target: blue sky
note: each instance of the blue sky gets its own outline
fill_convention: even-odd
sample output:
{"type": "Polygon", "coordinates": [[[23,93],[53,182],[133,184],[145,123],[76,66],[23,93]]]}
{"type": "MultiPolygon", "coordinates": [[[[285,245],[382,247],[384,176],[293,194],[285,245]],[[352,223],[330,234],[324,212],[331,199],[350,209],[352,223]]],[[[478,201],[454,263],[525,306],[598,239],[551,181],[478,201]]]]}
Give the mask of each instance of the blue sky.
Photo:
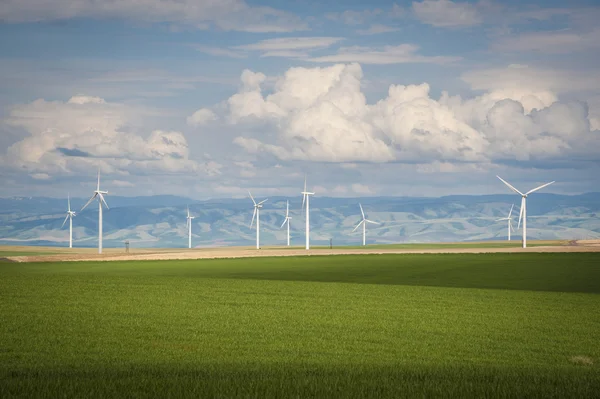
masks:
{"type": "Polygon", "coordinates": [[[345,2],[287,1],[128,0],[100,2],[89,0],[5,0],[0,7],[0,176],[4,195],[86,195],[93,185],[95,170],[101,169],[105,188],[116,195],[178,194],[198,198],[242,196],[248,188],[265,195],[296,195],[305,173],[319,195],[338,196],[483,194],[507,192],[494,176],[500,174],[522,189],[555,179],[548,192],[563,193],[597,192],[600,185],[600,30],[597,26],[600,9],[593,1],[545,2],[455,1],[450,0],[345,2]]]}

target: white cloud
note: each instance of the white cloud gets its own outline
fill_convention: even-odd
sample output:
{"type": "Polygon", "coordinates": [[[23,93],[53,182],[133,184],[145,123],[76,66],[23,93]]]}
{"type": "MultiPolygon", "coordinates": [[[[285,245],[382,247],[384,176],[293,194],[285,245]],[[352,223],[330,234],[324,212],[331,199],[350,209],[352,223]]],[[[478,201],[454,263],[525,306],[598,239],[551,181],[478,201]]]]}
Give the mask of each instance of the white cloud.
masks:
{"type": "Polygon", "coordinates": [[[424,23],[438,27],[447,27],[449,28],[474,26],[482,23],[482,19],[476,8],[472,4],[465,2],[455,2],[448,0],[424,0],[420,2],[413,2],[412,5],[413,10],[418,19],[424,23]]]}
{"type": "Polygon", "coordinates": [[[380,15],[383,11],[380,9],[367,9],[359,11],[353,10],[347,10],[340,13],[330,13],[326,15],[326,19],[327,18],[334,21],[340,21],[347,25],[360,25],[371,19],[376,16],[380,15]]]}
{"type": "Polygon", "coordinates": [[[309,52],[329,47],[343,40],[341,37],[286,37],[284,38],[278,38],[268,39],[253,43],[235,46],[228,48],[218,48],[203,46],[194,46],[200,51],[217,56],[223,56],[235,58],[244,58],[255,52],[259,52],[261,57],[305,58],[309,56],[309,52]]]}
{"type": "Polygon", "coordinates": [[[366,185],[356,183],[351,185],[351,188],[353,192],[361,195],[371,195],[375,192],[366,185]]]}
{"type": "Polygon", "coordinates": [[[245,50],[266,51],[300,50],[304,50],[324,48],[328,47],[344,39],[340,37],[287,37],[283,38],[266,39],[255,43],[232,47],[235,49],[245,50]]]}
{"type": "Polygon", "coordinates": [[[216,115],[213,111],[203,108],[198,110],[193,114],[187,118],[188,125],[195,126],[199,126],[208,123],[217,119],[216,115]]]}
{"type": "Polygon", "coordinates": [[[356,32],[362,35],[372,35],[386,33],[395,32],[399,30],[399,28],[393,27],[388,26],[380,24],[375,24],[368,27],[370,28],[358,30],[356,32]]]}
{"type": "Polygon", "coordinates": [[[105,171],[123,175],[135,172],[173,173],[184,172],[205,172],[209,169],[215,170],[216,165],[202,165],[190,159],[188,145],[185,137],[180,132],[155,130],[146,138],[128,131],[136,119],[141,119],[144,114],[142,110],[115,103],[109,103],[98,97],[76,96],[66,102],[38,100],[28,104],[19,105],[12,108],[3,122],[10,126],[22,128],[29,136],[11,145],[0,158],[0,164],[15,170],[25,171],[31,174],[76,174],[84,170],[94,169],[99,166],[105,171]]]}
{"type": "Polygon", "coordinates": [[[242,0],[182,0],[174,1],[152,0],[131,0],[109,1],[81,0],[59,0],[55,1],[37,0],[4,0],[0,6],[0,21],[9,22],[31,22],[77,18],[120,18],[153,22],[164,22],[181,23],[201,29],[207,29],[208,24],[213,24],[221,29],[252,32],[288,32],[307,29],[307,25],[294,15],[269,7],[251,6],[242,0]]]}
{"type": "Polygon", "coordinates": [[[553,91],[511,86],[503,88],[497,83],[479,83],[493,88],[481,96],[465,100],[458,96],[452,97],[445,93],[437,100],[430,97],[428,85],[391,85],[387,96],[374,104],[368,104],[361,90],[362,69],[358,64],[340,64],[324,68],[292,68],[277,80],[273,93],[263,94],[262,84],[268,78],[263,74],[244,70],[241,90],[226,101],[225,121],[245,132],[233,140],[250,154],[265,154],[283,160],[300,160],[338,163],[346,165],[356,162],[396,162],[426,165],[437,161],[435,169],[441,171],[476,170],[498,163],[534,160],[545,162],[583,155],[593,159],[599,155],[594,150],[600,143],[600,133],[590,131],[590,122],[585,104],[574,102],[560,102],[553,91]],[[256,134],[245,128],[257,122],[263,124],[256,134]]]}
{"type": "Polygon", "coordinates": [[[519,90],[528,92],[543,93],[551,92],[555,93],[574,92],[600,89],[600,72],[594,71],[579,72],[575,70],[566,70],[531,67],[524,65],[512,64],[505,68],[491,68],[468,71],[462,75],[462,79],[468,83],[474,90],[487,90],[491,91],[512,90],[519,90]]]}
{"type": "Polygon", "coordinates": [[[203,53],[215,56],[222,56],[234,58],[246,58],[248,55],[236,51],[225,48],[215,47],[200,45],[194,45],[193,47],[197,50],[203,53]]]}
{"type": "Polygon", "coordinates": [[[460,57],[448,56],[426,56],[417,54],[418,46],[410,44],[403,44],[395,46],[385,46],[379,49],[359,46],[340,48],[336,54],[312,58],[307,61],[322,63],[355,62],[365,64],[390,64],[413,63],[427,63],[444,64],[460,60],[460,57]]]}
{"type": "Polygon", "coordinates": [[[588,32],[579,32],[569,29],[566,30],[530,32],[502,37],[493,43],[491,47],[493,51],[512,52],[529,52],[556,54],[570,53],[580,51],[587,51],[600,49],[600,29],[595,29],[588,32]]]}
{"type": "Polygon", "coordinates": [[[294,58],[301,59],[309,57],[309,53],[305,52],[295,51],[286,50],[282,50],[280,51],[268,51],[260,55],[260,57],[275,57],[290,58],[294,58]]]}
{"type": "Polygon", "coordinates": [[[34,173],[30,175],[33,179],[40,180],[49,180],[51,176],[46,173],[34,173]]]}
{"type": "Polygon", "coordinates": [[[110,185],[118,187],[134,187],[136,186],[132,183],[128,181],[118,180],[112,180],[110,183],[110,185]]]}

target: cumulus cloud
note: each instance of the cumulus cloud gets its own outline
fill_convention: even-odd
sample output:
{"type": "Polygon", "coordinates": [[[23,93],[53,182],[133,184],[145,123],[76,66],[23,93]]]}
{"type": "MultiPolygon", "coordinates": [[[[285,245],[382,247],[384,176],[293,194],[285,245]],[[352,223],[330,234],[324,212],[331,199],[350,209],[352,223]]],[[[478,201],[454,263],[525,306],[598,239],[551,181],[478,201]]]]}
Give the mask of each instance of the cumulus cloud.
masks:
{"type": "Polygon", "coordinates": [[[77,18],[120,18],[153,22],[162,22],[181,23],[201,29],[206,29],[211,23],[223,30],[230,30],[254,32],[288,32],[307,29],[306,24],[292,14],[269,7],[248,5],[244,0],[181,0],[175,1],[153,0],[131,0],[109,1],[81,0],[58,0],[49,2],[45,0],[4,0],[0,5],[0,21],[9,22],[31,22],[77,18]]]}
{"type": "Polygon", "coordinates": [[[35,176],[80,172],[83,168],[87,169],[101,166],[104,171],[120,174],[128,174],[135,171],[142,172],[168,173],[185,172],[205,172],[209,169],[214,170],[216,165],[201,165],[190,159],[188,144],[182,133],[174,131],[153,130],[147,138],[127,131],[135,119],[141,117],[141,111],[119,104],[105,102],[102,98],[85,96],[74,96],[66,102],[38,100],[25,104],[13,107],[3,122],[11,126],[22,128],[29,136],[10,146],[0,158],[0,162],[7,167],[17,170],[25,171],[35,176]]]}
{"type": "Polygon", "coordinates": [[[232,125],[242,127],[258,123],[265,124],[260,134],[244,133],[233,140],[250,154],[268,154],[282,160],[305,160],[347,164],[355,162],[396,162],[418,164],[437,162],[437,170],[448,171],[451,165],[475,165],[479,168],[488,165],[532,160],[551,161],[580,155],[595,158],[600,140],[600,133],[591,130],[587,104],[578,102],[560,102],[556,94],[547,90],[510,87],[490,90],[481,96],[467,99],[443,93],[439,99],[432,98],[428,84],[390,86],[387,96],[373,104],[368,104],[361,90],[362,68],[357,64],[340,64],[324,68],[291,68],[277,80],[274,89],[268,93],[263,87],[266,75],[246,70],[242,75],[241,90],[227,100],[223,120],[232,125]]]}
{"type": "Polygon", "coordinates": [[[438,27],[466,27],[482,24],[482,19],[474,5],[467,2],[454,2],[450,0],[424,0],[420,2],[413,2],[412,7],[416,17],[424,23],[438,27]]]}
{"type": "Polygon", "coordinates": [[[215,113],[209,109],[203,108],[198,110],[193,114],[187,118],[187,123],[192,126],[199,126],[208,123],[217,119],[215,113]]]}
{"type": "Polygon", "coordinates": [[[460,77],[475,90],[523,92],[536,93],[540,97],[552,98],[552,102],[556,100],[554,93],[574,92],[600,89],[600,74],[597,70],[587,71],[548,69],[519,64],[512,64],[505,68],[499,68],[479,69],[466,72],[460,77]]]}

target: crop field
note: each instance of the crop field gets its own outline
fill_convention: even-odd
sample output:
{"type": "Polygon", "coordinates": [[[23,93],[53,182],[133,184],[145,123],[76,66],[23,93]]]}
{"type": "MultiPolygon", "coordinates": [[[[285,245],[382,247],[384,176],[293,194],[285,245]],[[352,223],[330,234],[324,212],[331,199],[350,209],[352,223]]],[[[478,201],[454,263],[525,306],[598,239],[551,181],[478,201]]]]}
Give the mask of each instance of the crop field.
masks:
{"type": "MultiPolygon", "coordinates": [[[[520,248],[522,244],[520,240],[514,240],[512,241],[490,241],[468,242],[442,243],[413,243],[391,244],[372,244],[368,245],[368,249],[405,249],[409,250],[416,249],[446,249],[450,248],[465,249],[490,248],[520,248]]],[[[531,247],[568,245],[569,241],[563,240],[539,240],[537,241],[529,241],[527,245],[531,247]]],[[[366,246],[340,246],[340,248],[353,249],[364,249],[366,246]]],[[[330,246],[316,246],[315,249],[326,249],[330,246]]]]}
{"type": "Polygon", "coordinates": [[[600,391],[600,252],[580,253],[399,254],[151,261],[0,263],[0,397],[325,397],[538,397],[543,398],[596,397],[600,391]]]}

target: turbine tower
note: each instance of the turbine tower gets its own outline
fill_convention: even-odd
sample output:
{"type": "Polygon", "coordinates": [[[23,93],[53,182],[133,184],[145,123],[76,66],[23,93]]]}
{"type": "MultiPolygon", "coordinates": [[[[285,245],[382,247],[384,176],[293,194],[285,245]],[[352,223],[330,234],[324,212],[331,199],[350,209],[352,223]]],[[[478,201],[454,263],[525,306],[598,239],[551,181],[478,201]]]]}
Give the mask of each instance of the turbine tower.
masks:
{"type": "Polygon", "coordinates": [[[69,226],[69,248],[72,248],[72,218],[77,214],[73,211],[71,211],[70,202],[70,194],[68,197],[68,210],[64,221],[61,227],[62,229],[68,219],[70,223],[69,226]]]}
{"type": "Polygon", "coordinates": [[[287,245],[289,248],[290,244],[290,222],[291,218],[289,215],[289,201],[286,201],[286,213],[285,218],[280,228],[282,228],[287,222],[287,245]]]}
{"type": "Polygon", "coordinates": [[[104,198],[104,194],[108,194],[108,191],[100,191],[100,171],[98,171],[97,187],[93,195],[87,203],[82,207],[81,211],[87,207],[94,199],[98,198],[99,212],[99,221],[98,228],[99,226],[98,253],[101,254],[102,252],[102,220],[103,203],[108,210],[109,208],[104,198]]]}
{"type": "Polygon", "coordinates": [[[362,219],[357,225],[352,232],[356,231],[362,224],[362,245],[366,247],[366,225],[367,223],[378,224],[379,226],[379,223],[369,220],[366,218],[361,204],[359,202],[360,211],[361,209],[362,219]]]}
{"type": "Polygon", "coordinates": [[[256,248],[260,250],[260,208],[262,208],[262,204],[268,200],[269,199],[266,199],[258,203],[256,203],[256,202],[249,191],[248,191],[251,199],[252,199],[254,206],[254,210],[252,220],[252,221],[250,225],[251,228],[254,223],[255,218],[256,216],[256,248]]]}
{"type": "Polygon", "coordinates": [[[301,193],[303,196],[302,208],[306,202],[306,209],[305,207],[306,216],[305,221],[306,219],[306,250],[310,250],[310,234],[309,211],[309,200],[310,196],[315,194],[315,193],[307,191],[306,176],[305,174],[304,185],[304,189],[301,193]]]}
{"type": "Polygon", "coordinates": [[[192,232],[192,220],[196,217],[191,216],[190,214],[189,207],[187,207],[187,217],[188,237],[188,248],[190,249],[192,248],[191,244],[192,232]]]}
{"type": "Polygon", "coordinates": [[[512,220],[511,216],[513,209],[514,205],[513,203],[509,212],[508,217],[504,218],[497,219],[496,221],[508,221],[508,233],[507,238],[508,236],[508,241],[511,241],[511,230],[514,231],[514,229],[512,225],[512,220]]]}
{"type": "Polygon", "coordinates": [[[521,205],[519,218],[518,229],[521,223],[521,218],[523,221],[522,246],[524,248],[526,248],[526,240],[527,242],[526,233],[526,200],[528,195],[549,185],[554,183],[554,181],[544,184],[529,191],[524,194],[511,185],[507,182],[498,176],[496,177],[499,179],[513,191],[518,194],[522,196],[521,205]]]}

